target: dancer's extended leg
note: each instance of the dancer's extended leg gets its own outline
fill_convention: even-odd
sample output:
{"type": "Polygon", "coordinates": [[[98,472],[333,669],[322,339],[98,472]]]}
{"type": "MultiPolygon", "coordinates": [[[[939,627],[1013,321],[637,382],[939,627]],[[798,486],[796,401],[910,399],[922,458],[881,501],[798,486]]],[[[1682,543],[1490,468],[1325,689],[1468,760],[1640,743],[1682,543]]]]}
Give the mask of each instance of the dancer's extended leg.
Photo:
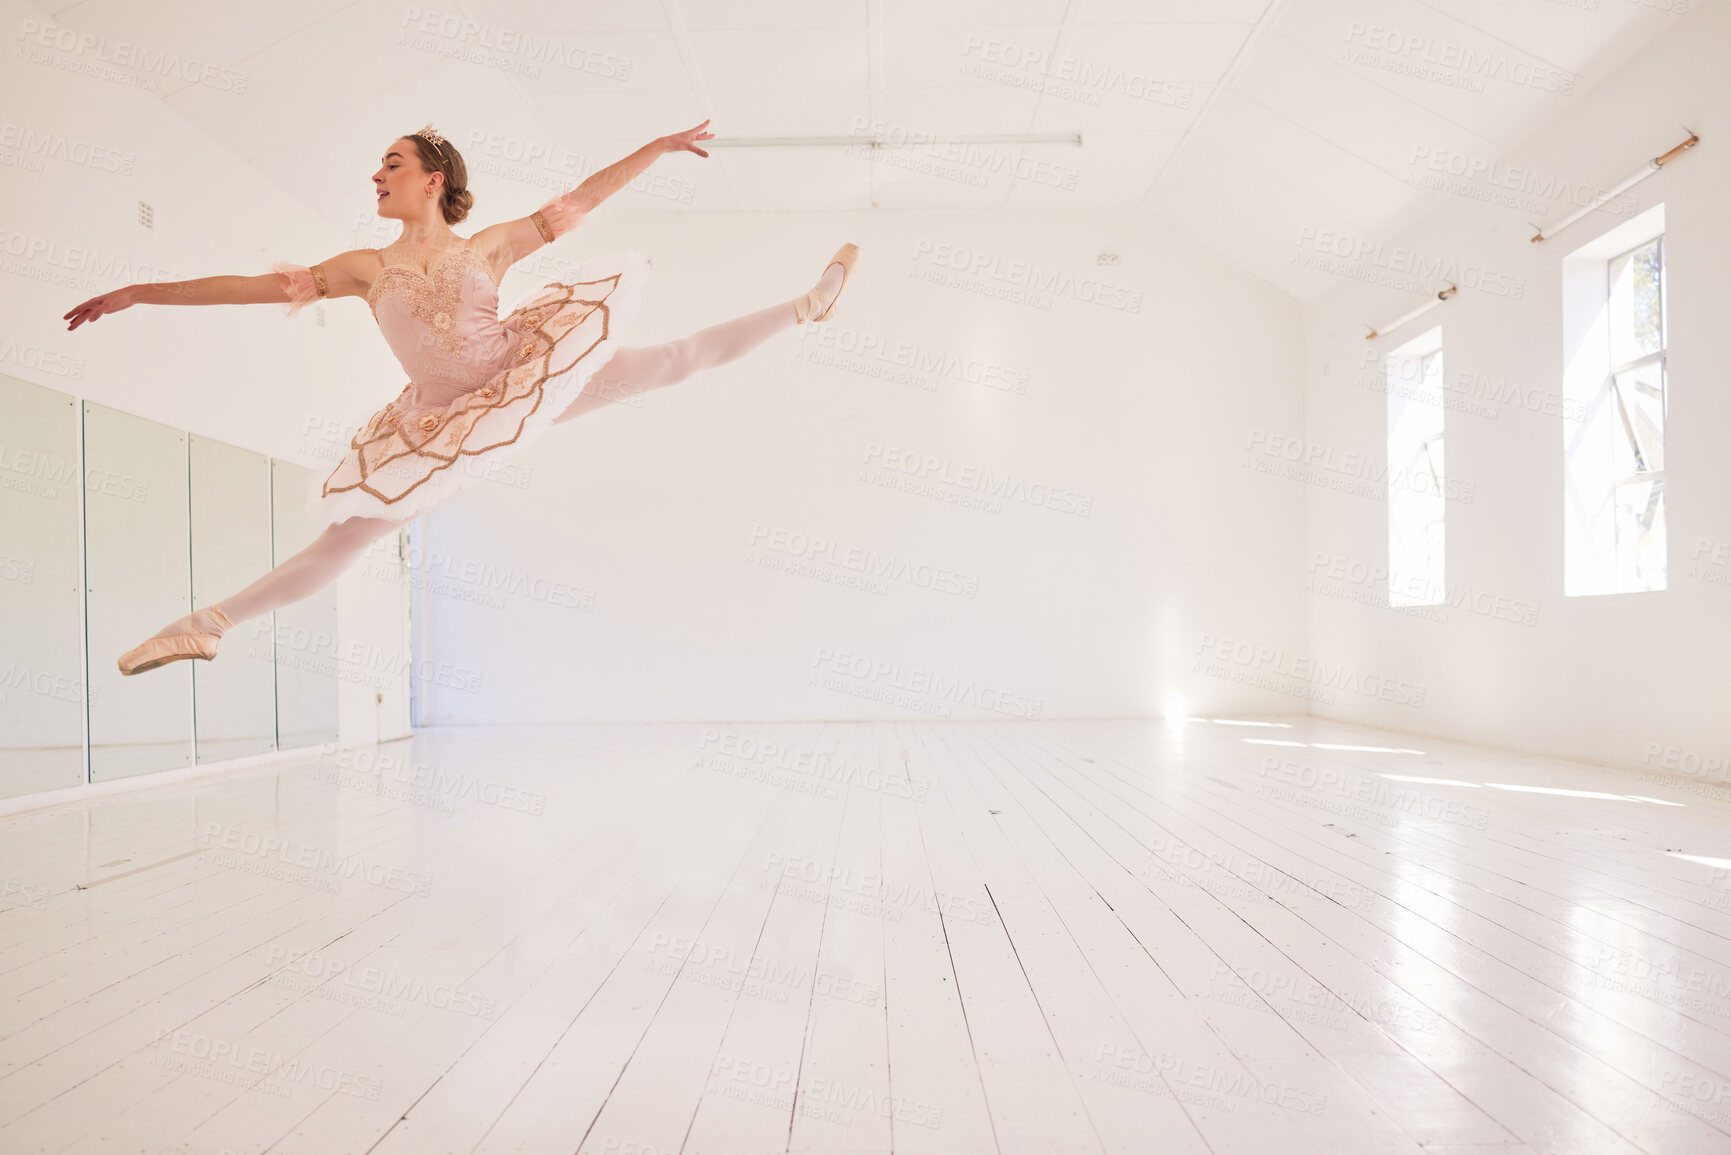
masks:
{"type": "MultiPolygon", "coordinates": [[[[555,419],[556,424],[646,391],[678,383],[698,372],[734,361],[776,334],[800,323],[796,305],[790,301],[711,326],[684,338],[652,346],[624,347],[617,350],[576,400],[555,419]]],[[[838,263],[829,265],[812,294],[825,306],[840,290],[846,273],[838,263]]]]}
{"type": "Polygon", "coordinates": [[[310,544],[246,587],[215,604],[235,624],[308,597],[333,581],[360,557],[375,540],[397,530],[402,523],[392,520],[355,517],[329,526],[310,544]]]}
{"type": "Polygon", "coordinates": [[[234,595],[181,617],[118,659],[123,674],[140,673],[178,659],[215,657],[217,640],[236,624],[312,595],[335,579],[357,559],[374,540],[399,528],[399,520],[354,518],[329,526],[309,545],[234,595]]]}
{"type": "Polygon", "coordinates": [[[313,542],[235,594],[193,612],[164,628],[152,637],[163,637],[193,631],[221,636],[227,627],[211,610],[218,610],[231,626],[310,596],[331,582],[358,559],[372,542],[400,527],[400,521],[356,517],[327,527],[313,542]]]}

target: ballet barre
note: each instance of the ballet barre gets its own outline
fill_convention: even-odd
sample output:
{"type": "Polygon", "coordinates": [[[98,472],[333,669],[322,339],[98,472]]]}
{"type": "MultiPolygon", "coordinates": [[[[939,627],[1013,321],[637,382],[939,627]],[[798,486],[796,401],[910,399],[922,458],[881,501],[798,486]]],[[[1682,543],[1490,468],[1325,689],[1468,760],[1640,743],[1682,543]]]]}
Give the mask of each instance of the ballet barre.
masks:
{"type": "Polygon", "coordinates": [[[1436,294],[1434,299],[1430,300],[1384,325],[1372,329],[1365,336],[1365,340],[1371,340],[1397,329],[1438,306],[1456,293],[1458,287],[1452,284],[1436,294]]]}
{"type": "Polygon", "coordinates": [[[1668,151],[1650,160],[1637,172],[1615,186],[1602,192],[1590,203],[1567,216],[1555,224],[1547,227],[1532,225],[1538,231],[1529,239],[1534,244],[1549,238],[1595,211],[1635,185],[1656,173],[1665,165],[1698,143],[1699,136],[1691,132],[1688,138],[1668,151]]]}

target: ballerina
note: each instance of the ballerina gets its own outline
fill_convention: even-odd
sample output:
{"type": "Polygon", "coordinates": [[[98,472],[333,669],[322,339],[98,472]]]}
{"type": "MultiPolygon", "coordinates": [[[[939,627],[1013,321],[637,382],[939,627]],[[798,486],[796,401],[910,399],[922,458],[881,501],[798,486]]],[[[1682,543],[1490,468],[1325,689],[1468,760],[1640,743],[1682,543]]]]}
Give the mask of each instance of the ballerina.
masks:
{"type": "Polygon", "coordinates": [[[737,359],[780,331],[810,321],[828,321],[860,255],[856,245],[841,245],[812,290],[794,299],[717,324],[679,340],[652,346],[620,347],[617,340],[635,313],[649,266],[638,251],[586,262],[571,283],[552,282],[501,320],[498,315],[497,285],[511,265],[576,228],[589,212],[667,153],[686,150],[706,159],[707,120],[695,128],[657,139],[522,218],[484,228],[465,240],[452,231],[473,204],[462,156],[430,126],[392,142],[373,177],[379,216],[402,222],[402,235],[383,249],[350,250],[311,267],[277,262],[270,274],[131,285],[89,300],[65,314],[70,330],[136,304],[286,303],[290,315],[318,298],[362,297],[410,380],[397,398],[370,417],[321,488],[315,507],[325,527],[312,543],[240,591],[183,616],[119,658],[120,673],[131,676],[182,659],[213,659],[223,634],[239,623],[312,595],[338,577],[374,542],[485,473],[460,462],[502,458],[555,424],[737,359]],[[605,365],[607,391],[584,389],[605,365]]]}

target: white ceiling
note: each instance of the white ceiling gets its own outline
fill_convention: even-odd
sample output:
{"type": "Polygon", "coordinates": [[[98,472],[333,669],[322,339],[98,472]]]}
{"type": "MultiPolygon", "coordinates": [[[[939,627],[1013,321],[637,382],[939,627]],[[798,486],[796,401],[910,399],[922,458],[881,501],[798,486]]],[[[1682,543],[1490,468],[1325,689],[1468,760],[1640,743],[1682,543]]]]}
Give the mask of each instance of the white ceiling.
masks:
{"type": "Polygon", "coordinates": [[[343,230],[372,215],[369,179],[388,140],[430,121],[465,152],[484,210],[519,211],[654,137],[709,119],[719,138],[846,136],[876,122],[899,134],[1080,134],[1084,143],[999,146],[1000,158],[1042,167],[1021,177],[977,157],[933,176],[907,166],[934,157],[918,149],[868,156],[841,148],[718,147],[709,161],[685,155],[662,160],[655,189],[619,194],[633,211],[1036,205],[1141,209],[1158,214],[1297,300],[1310,300],[1335,278],[1292,262],[1300,228],[1334,229],[1369,238],[1393,235],[1445,196],[1411,184],[1415,148],[1492,159],[1554,117],[1677,17],[1635,0],[417,0],[299,0],[292,4],[199,0],[81,0],[54,10],[59,24],[166,49],[247,74],[245,94],[189,84],[160,90],[174,109],[343,230]],[[1429,37],[1431,56],[1467,51],[1523,79],[1533,69],[1575,77],[1573,96],[1490,76],[1471,92],[1457,81],[1420,78],[1345,55],[1368,47],[1361,25],[1378,25],[1378,36],[1429,37]],[[529,34],[569,55],[564,62],[493,49],[489,60],[456,59],[459,21],[476,21],[490,42],[529,34]],[[1034,92],[1039,67],[1012,63],[1031,54],[1103,77],[1068,91],[1034,92]],[[524,146],[552,157],[539,169],[515,159],[524,146]]]}

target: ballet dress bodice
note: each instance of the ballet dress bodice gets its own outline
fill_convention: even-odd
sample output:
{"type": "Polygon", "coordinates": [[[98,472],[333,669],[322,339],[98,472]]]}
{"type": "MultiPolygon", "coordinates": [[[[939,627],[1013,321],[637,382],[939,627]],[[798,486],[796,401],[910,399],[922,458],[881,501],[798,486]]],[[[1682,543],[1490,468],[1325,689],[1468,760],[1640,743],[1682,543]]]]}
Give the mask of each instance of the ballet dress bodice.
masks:
{"type": "MultiPolygon", "coordinates": [[[[612,355],[636,312],[648,270],[647,257],[635,251],[593,258],[579,266],[569,281],[551,281],[501,319],[497,287],[484,254],[465,243],[438,252],[425,268],[398,262],[382,263],[365,297],[382,335],[410,380],[398,396],[370,416],[319,488],[313,511],[322,522],[334,524],[355,516],[407,521],[478,479],[553,426],[612,355]]],[[[316,269],[278,262],[291,311],[324,296],[324,281],[316,269]]]]}
{"type": "Polygon", "coordinates": [[[383,337],[408,376],[409,384],[404,401],[414,409],[439,408],[482,386],[512,363],[524,340],[517,312],[500,321],[498,289],[484,255],[469,245],[456,245],[436,255],[425,269],[402,263],[385,263],[368,290],[367,300],[383,337]]]}

